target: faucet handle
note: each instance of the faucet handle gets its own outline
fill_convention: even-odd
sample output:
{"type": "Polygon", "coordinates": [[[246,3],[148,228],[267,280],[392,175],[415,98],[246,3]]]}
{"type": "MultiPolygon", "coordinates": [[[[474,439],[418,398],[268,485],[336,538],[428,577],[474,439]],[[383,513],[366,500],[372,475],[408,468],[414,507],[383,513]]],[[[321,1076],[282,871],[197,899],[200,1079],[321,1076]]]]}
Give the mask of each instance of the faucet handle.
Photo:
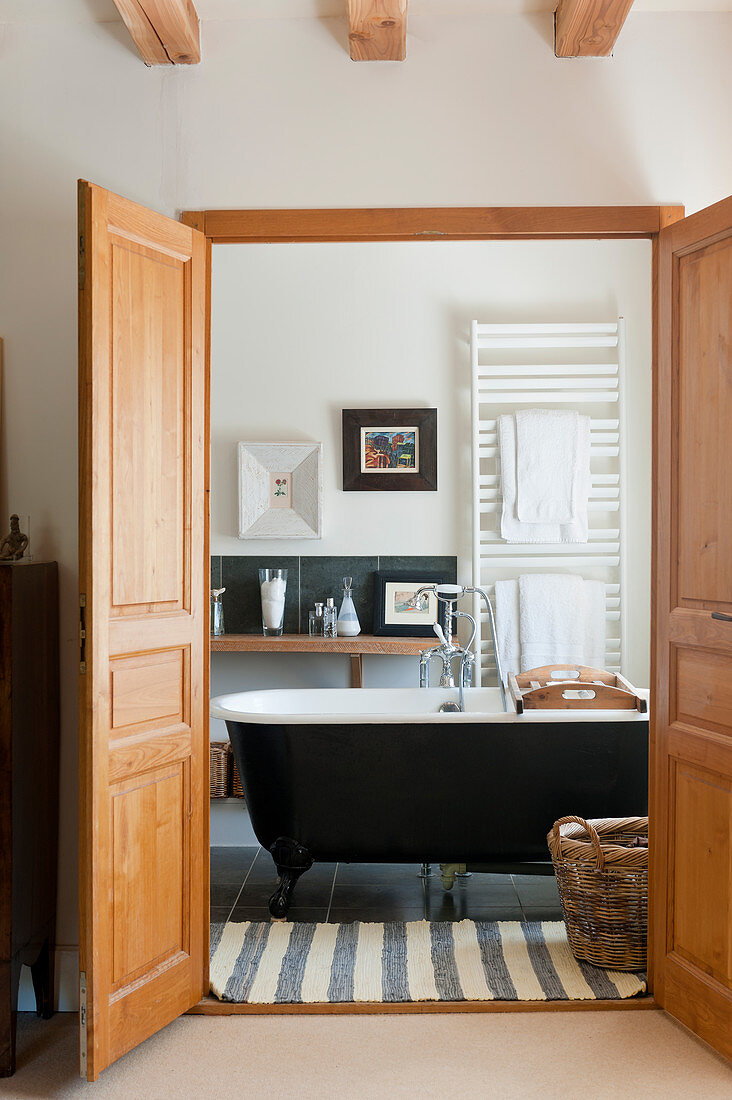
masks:
{"type": "Polygon", "coordinates": [[[462,585],[447,583],[441,583],[437,585],[435,590],[437,595],[453,599],[462,596],[466,590],[462,585]]]}
{"type": "Polygon", "coordinates": [[[433,629],[435,634],[443,646],[447,646],[447,642],[442,626],[436,621],[433,625],[433,629]]]}

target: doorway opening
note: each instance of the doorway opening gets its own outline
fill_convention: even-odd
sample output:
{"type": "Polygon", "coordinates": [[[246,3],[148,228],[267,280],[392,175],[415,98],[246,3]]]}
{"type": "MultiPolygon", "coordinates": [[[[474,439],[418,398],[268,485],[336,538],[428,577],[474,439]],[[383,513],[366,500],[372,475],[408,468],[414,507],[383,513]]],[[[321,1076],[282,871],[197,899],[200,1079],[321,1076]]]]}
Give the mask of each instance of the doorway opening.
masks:
{"type": "MultiPolygon", "coordinates": [[[[469,585],[472,572],[470,423],[470,320],[554,323],[624,317],[628,336],[625,404],[628,462],[633,471],[627,504],[627,650],[621,668],[639,688],[650,683],[651,345],[651,246],[648,240],[421,241],[216,243],[212,251],[211,418],[212,450],[211,546],[213,587],[223,588],[225,634],[246,635],[243,649],[213,647],[210,694],[314,688],[347,689],[350,674],[343,657],[255,650],[261,629],[258,568],[288,567],[287,634],[299,631],[307,647],[308,613],[318,600],[340,595],[344,572],[351,576],[363,631],[372,630],[374,574],[385,567],[447,570],[446,579],[469,585]],[[237,536],[237,443],[278,439],[324,443],[325,538],[320,542],[242,541],[237,536]],[[374,408],[422,403],[438,406],[440,494],[342,493],[340,472],[341,409],[359,406],[374,408]]],[[[297,881],[287,920],[303,925],[393,924],[425,921],[448,925],[452,937],[462,922],[548,925],[562,922],[562,909],[544,838],[556,817],[566,814],[604,815],[569,797],[540,829],[543,864],[462,862],[459,849],[423,878],[420,855],[390,863],[335,859],[318,862],[297,881]]],[[[269,923],[268,902],[277,885],[277,867],[252,830],[241,797],[212,800],[211,918],[214,949],[227,922],[237,925],[243,946],[247,923],[269,923]]],[[[420,663],[417,655],[364,656],[365,689],[417,687],[420,663]]],[[[586,567],[586,575],[614,586],[607,617],[609,652],[619,638],[618,561],[586,567]]],[[[433,772],[412,782],[437,791],[445,814],[465,796],[465,788],[436,763],[433,772]]],[[[594,528],[617,528],[619,503],[606,488],[607,506],[592,513],[594,528]]],[[[541,569],[541,558],[527,568],[510,561],[484,582],[541,569]]],[[[646,810],[647,771],[645,759],[639,774],[642,798],[621,813],[646,810]]],[[[581,973],[567,997],[598,997],[581,973]]],[[[602,444],[610,455],[619,438],[604,423],[602,444]]],[[[610,480],[612,457],[595,462],[597,476],[610,480]]],[[[212,740],[227,744],[225,723],[212,722],[212,740]]],[[[542,349],[543,363],[563,363],[561,350],[542,349]]],[[[554,561],[546,568],[569,574],[581,571],[554,561]]],[[[600,363],[603,353],[590,349],[584,358],[600,363]]],[[[583,411],[608,415],[591,401],[583,411]]],[[[647,723],[638,728],[646,752],[647,723]]],[[[516,352],[506,351],[505,362],[519,362],[516,352]]],[[[531,995],[547,995],[537,980],[531,995]]],[[[610,980],[600,1000],[614,996],[610,980]]],[[[251,968],[247,980],[253,986],[258,976],[251,968]]],[[[227,954],[237,949],[232,932],[227,954]]],[[[483,684],[497,683],[487,670],[483,684]]]]}

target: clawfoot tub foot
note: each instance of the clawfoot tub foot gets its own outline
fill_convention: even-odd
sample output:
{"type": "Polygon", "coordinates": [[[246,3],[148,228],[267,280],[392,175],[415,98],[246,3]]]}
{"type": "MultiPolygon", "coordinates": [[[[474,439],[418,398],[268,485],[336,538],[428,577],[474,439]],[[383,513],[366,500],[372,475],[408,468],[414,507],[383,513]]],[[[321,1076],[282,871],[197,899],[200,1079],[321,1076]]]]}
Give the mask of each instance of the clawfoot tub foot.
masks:
{"type": "Polygon", "coordinates": [[[300,876],[312,866],[314,859],[305,847],[291,838],[280,837],[270,846],[270,852],[276,865],[278,876],[278,886],[269,900],[269,911],[272,917],[281,919],[285,917],[290,907],[293,891],[300,876]]]}
{"type": "Polygon", "coordinates": [[[465,873],[467,865],[459,863],[441,863],[440,867],[442,884],[445,890],[452,890],[455,881],[456,875],[465,873]]]}

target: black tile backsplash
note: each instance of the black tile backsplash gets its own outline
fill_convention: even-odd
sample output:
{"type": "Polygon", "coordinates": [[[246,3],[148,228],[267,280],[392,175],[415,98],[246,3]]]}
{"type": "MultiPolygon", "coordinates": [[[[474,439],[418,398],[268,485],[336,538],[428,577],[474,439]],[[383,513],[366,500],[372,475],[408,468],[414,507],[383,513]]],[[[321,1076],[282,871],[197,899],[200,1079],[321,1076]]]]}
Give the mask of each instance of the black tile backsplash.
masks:
{"type": "Polygon", "coordinates": [[[383,571],[398,571],[409,572],[413,571],[418,574],[424,571],[432,571],[442,573],[445,583],[457,583],[457,557],[443,556],[379,556],[379,569],[383,571]]]}
{"type": "Polygon", "coordinates": [[[222,587],[227,588],[223,598],[224,610],[224,624],[226,633],[243,634],[262,634],[261,603],[258,570],[262,568],[282,568],[288,570],[285,604],[285,615],[283,627],[285,633],[299,633],[299,558],[295,556],[222,556],[221,561],[222,587]]]}
{"type": "Polygon", "coordinates": [[[373,616],[373,573],[378,569],[378,558],[365,556],[319,556],[315,557],[301,557],[300,618],[300,633],[308,633],[308,614],[316,602],[333,596],[338,609],[342,601],[344,576],[351,576],[354,603],[363,633],[371,633],[373,616]]]}
{"type": "Polygon", "coordinates": [[[362,631],[370,635],[373,628],[373,575],[376,570],[411,571],[440,571],[447,582],[455,583],[457,578],[457,558],[448,556],[282,556],[211,556],[211,587],[226,587],[223,598],[226,633],[259,634],[262,630],[258,568],[276,567],[287,568],[288,572],[284,627],[284,633],[308,633],[308,613],[315,603],[332,595],[340,608],[343,576],[353,577],[353,596],[362,631]]]}

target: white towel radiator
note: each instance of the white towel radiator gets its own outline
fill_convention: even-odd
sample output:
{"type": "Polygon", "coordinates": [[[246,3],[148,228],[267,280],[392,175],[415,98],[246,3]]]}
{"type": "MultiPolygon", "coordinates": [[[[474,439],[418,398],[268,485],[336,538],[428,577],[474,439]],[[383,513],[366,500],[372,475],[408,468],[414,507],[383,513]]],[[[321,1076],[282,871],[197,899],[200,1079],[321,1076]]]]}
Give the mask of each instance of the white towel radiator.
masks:
{"type": "MultiPolygon", "coordinates": [[[[471,332],[472,391],[473,585],[493,593],[495,581],[531,572],[571,572],[606,583],[606,669],[621,673],[626,648],[625,567],[625,513],[626,439],[624,415],[625,338],[623,317],[608,323],[556,324],[481,324],[473,320],[471,332]],[[591,489],[588,508],[589,536],[587,544],[508,544],[500,536],[500,519],[502,507],[497,415],[525,408],[576,408],[591,417],[591,489]]],[[[495,668],[484,628],[486,619],[476,600],[474,611],[477,623],[475,684],[480,685],[495,668]]]]}

